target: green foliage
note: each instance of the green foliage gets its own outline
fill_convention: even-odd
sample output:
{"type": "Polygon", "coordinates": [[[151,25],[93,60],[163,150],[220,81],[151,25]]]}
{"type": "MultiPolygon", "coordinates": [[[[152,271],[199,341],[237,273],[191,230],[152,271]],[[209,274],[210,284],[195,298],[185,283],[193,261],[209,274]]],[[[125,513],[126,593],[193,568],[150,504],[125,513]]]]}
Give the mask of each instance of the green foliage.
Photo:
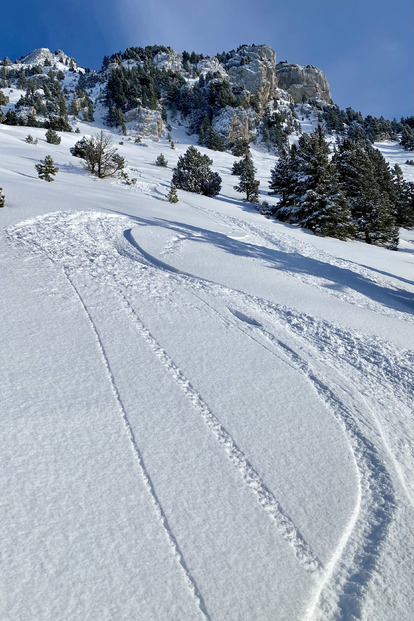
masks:
{"type": "Polygon", "coordinates": [[[45,123],[45,127],[57,131],[71,132],[72,128],[68,121],[67,116],[51,116],[47,122],[45,123]]]}
{"type": "Polygon", "coordinates": [[[61,143],[61,138],[53,129],[49,129],[46,133],[45,135],[47,143],[57,145],[61,143]]]}
{"type": "Polygon", "coordinates": [[[156,159],[156,165],[160,167],[167,167],[168,163],[164,155],[162,154],[160,154],[156,159]]]}
{"type": "Polygon", "coordinates": [[[171,184],[169,194],[168,192],[167,199],[168,201],[173,204],[177,203],[179,199],[178,198],[177,189],[175,185],[171,184]]]}
{"type": "Polygon", "coordinates": [[[16,112],[13,110],[8,110],[3,121],[4,124],[12,126],[16,126],[20,124],[16,112]]]}
{"type": "Polygon", "coordinates": [[[210,149],[223,152],[225,149],[225,141],[212,127],[208,116],[206,115],[204,119],[200,128],[199,135],[199,144],[204,146],[210,149]]]}
{"type": "MultiPolygon", "coordinates": [[[[239,138],[231,147],[231,151],[234,156],[237,157],[242,157],[248,153],[249,153],[250,149],[249,141],[245,139],[241,138],[239,138]]],[[[237,173],[231,173],[234,174],[239,174],[237,173]]]]}
{"type": "Polygon", "coordinates": [[[243,161],[241,160],[235,160],[232,167],[231,172],[232,175],[239,176],[242,174],[243,168],[243,161]]]}
{"type": "Polygon", "coordinates": [[[396,191],[389,166],[378,150],[367,144],[363,146],[346,139],[340,147],[338,154],[333,158],[348,201],[350,205],[357,236],[363,238],[367,243],[388,245],[393,248],[398,244],[398,229],[393,212],[396,206],[396,191]]]}
{"type": "Polygon", "coordinates": [[[7,105],[9,103],[9,99],[0,89],[0,105],[7,105]]]}
{"type": "Polygon", "coordinates": [[[403,149],[413,151],[414,149],[414,128],[410,127],[410,125],[405,125],[402,131],[401,135],[400,144],[405,148],[403,149]]]}
{"type": "Polygon", "coordinates": [[[33,138],[33,136],[29,134],[28,134],[25,139],[26,143],[36,145],[38,144],[38,140],[33,138]]]}
{"type": "Polygon", "coordinates": [[[248,152],[240,162],[238,162],[240,171],[239,174],[240,180],[238,185],[233,187],[237,191],[246,194],[245,202],[258,203],[259,195],[259,182],[255,178],[256,169],[255,169],[251,155],[248,152]]]}
{"type": "Polygon", "coordinates": [[[330,152],[323,133],[322,127],[318,126],[317,130],[308,135],[302,135],[297,146],[293,145],[287,154],[282,157],[275,169],[271,171],[270,193],[279,195],[281,199],[276,212],[276,218],[298,224],[311,230],[318,235],[335,237],[343,239],[355,236],[350,207],[340,184],[336,168],[330,161],[330,152]]]}
{"type": "Polygon", "coordinates": [[[100,178],[104,178],[114,176],[125,167],[125,159],[119,155],[117,149],[112,146],[111,136],[102,131],[93,137],[89,138],[84,137],[79,146],[83,154],[80,156],[84,161],[85,168],[94,175],[100,178]]]}
{"type": "Polygon", "coordinates": [[[184,155],[180,156],[178,160],[177,166],[174,170],[172,180],[172,184],[181,189],[208,196],[216,196],[219,192],[221,188],[221,179],[218,173],[211,171],[210,167],[214,162],[206,155],[202,155],[195,147],[190,146],[184,155]]]}
{"type": "Polygon", "coordinates": [[[277,152],[281,153],[285,152],[288,147],[288,137],[293,128],[292,127],[290,115],[283,113],[266,111],[263,117],[262,126],[262,133],[263,139],[268,148],[275,148],[277,152]]]}
{"type": "Polygon", "coordinates": [[[70,151],[73,156],[76,157],[83,159],[86,159],[87,153],[89,147],[90,141],[90,139],[84,136],[83,138],[75,143],[74,147],[70,148],[70,151]]]}
{"type": "Polygon", "coordinates": [[[54,177],[60,169],[54,166],[53,158],[49,155],[47,155],[44,160],[34,166],[38,172],[39,178],[44,180],[50,182],[54,181],[54,177]]]}

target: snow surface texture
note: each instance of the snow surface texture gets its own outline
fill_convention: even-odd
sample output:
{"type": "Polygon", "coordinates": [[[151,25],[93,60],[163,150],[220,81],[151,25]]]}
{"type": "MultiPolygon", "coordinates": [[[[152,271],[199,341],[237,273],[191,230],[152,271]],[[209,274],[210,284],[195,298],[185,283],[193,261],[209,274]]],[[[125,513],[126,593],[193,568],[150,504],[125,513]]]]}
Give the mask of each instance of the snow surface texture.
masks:
{"type": "MultiPolygon", "coordinates": [[[[2,368],[1,509],[1,620],[27,620],[254,621],[323,621],[344,620],[409,621],[413,606],[414,440],[412,411],[414,234],[404,231],[398,253],[353,242],[317,238],[302,230],[268,220],[240,201],[230,171],[234,159],[227,153],[209,153],[223,179],[223,190],[215,200],[179,191],[179,204],[165,202],[173,166],[191,141],[178,126],[173,130],[175,152],[165,143],[148,143],[148,149],[125,140],[120,149],[137,184],[91,178],[68,150],[80,136],[63,134],[61,145],[47,145],[42,130],[30,129],[39,146],[25,144],[26,128],[0,126],[0,182],[6,196],[0,241],[1,285],[0,363],[2,368]],[[50,152],[60,170],[52,184],[37,179],[33,165],[50,152]],[[160,151],[170,160],[167,170],[153,165],[160,151]]],[[[253,151],[264,198],[274,157],[253,151]]],[[[391,143],[381,146],[394,163],[403,163],[407,155],[391,143]]],[[[94,134],[94,127],[80,124],[84,134],[94,134]]]]}

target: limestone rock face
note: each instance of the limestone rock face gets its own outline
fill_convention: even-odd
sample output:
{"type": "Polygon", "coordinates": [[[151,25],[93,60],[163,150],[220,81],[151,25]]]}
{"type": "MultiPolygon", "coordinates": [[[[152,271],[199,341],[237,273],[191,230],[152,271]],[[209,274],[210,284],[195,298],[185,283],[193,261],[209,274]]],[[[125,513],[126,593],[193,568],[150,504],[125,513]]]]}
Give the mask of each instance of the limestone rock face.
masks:
{"type": "Polygon", "coordinates": [[[227,74],[224,68],[215,56],[211,58],[206,58],[201,60],[197,63],[197,67],[199,74],[205,76],[209,73],[216,73],[220,74],[224,78],[228,78],[227,74]]]}
{"type": "Polygon", "coordinates": [[[241,138],[250,142],[256,138],[257,132],[257,116],[252,109],[246,109],[241,107],[233,108],[227,106],[216,115],[212,124],[213,129],[223,137],[229,143],[235,142],[241,138]]]}
{"type": "Polygon", "coordinates": [[[275,95],[275,90],[277,86],[276,71],[275,67],[276,61],[276,56],[274,51],[269,47],[265,45],[254,45],[250,46],[244,45],[239,48],[226,63],[225,67],[230,79],[231,86],[239,88],[242,91],[249,91],[251,95],[256,96],[260,104],[264,107],[275,95]]]}
{"type": "Polygon", "coordinates": [[[329,85],[326,77],[322,71],[316,67],[311,65],[304,66],[293,64],[286,62],[279,62],[276,67],[276,73],[279,87],[287,92],[292,96],[294,103],[301,103],[310,99],[319,99],[328,103],[332,103],[329,85]]]}
{"type": "Polygon", "coordinates": [[[164,134],[165,130],[164,124],[160,110],[153,110],[139,107],[125,113],[125,118],[127,122],[133,122],[133,125],[129,127],[132,131],[137,132],[140,136],[157,140],[164,134]]]}

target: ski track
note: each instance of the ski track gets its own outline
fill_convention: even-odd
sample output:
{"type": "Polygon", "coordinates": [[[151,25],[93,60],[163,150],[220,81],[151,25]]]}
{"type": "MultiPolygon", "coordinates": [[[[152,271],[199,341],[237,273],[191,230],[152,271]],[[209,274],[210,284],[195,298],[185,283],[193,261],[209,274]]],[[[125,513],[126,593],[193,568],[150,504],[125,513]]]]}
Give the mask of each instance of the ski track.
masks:
{"type": "MultiPolygon", "coordinates": [[[[244,328],[219,313],[216,309],[201,298],[198,292],[193,292],[197,298],[209,306],[209,311],[219,315],[223,323],[241,331],[279,358],[278,350],[283,352],[293,367],[303,374],[343,428],[353,454],[359,481],[359,498],[356,509],[330,561],[324,569],[320,587],[306,619],[311,619],[319,600],[325,613],[332,619],[338,611],[342,618],[348,618],[351,613],[355,619],[361,618],[365,591],[375,570],[376,565],[393,516],[395,501],[391,478],[372,443],[367,439],[359,427],[354,413],[317,375],[308,362],[297,353],[294,349],[265,329],[259,321],[229,307],[230,312],[239,321],[248,327],[244,328]],[[258,340],[253,332],[258,332],[272,345],[271,349],[258,340]],[[341,560],[339,572],[334,571],[341,560]],[[336,601],[336,611],[331,601],[336,601]],[[344,563],[344,557],[348,557],[348,562],[344,563]]],[[[234,291],[223,288],[222,294],[231,294],[234,304],[234,291]]],[[[249,300],[251,310],[255,311],[255,305],[249,300]]]]}
{"type": "MultiPolygon", "coordinates": [[[[237,290],[183,273],[153,260],[136,245],[126,249],[124,233],[131,220],[118,216],[99,215],[107,222],[100,224],[104,237],[102,244],[85,243],[91,231],[83,231],[84,221],[97,221],[99,216],[77,212],[78,219],[72,214],[54,214],[12,227],[7,231],[11,240],[26,244],[61,265],[89,320],[133,449],[159,518],[204,618],[209,619],[202,597],[189,571],[160,504],[140,452],[116,385],[100,336],[73,280],[73,273],[80,277],[83,270],[97,274],[116,291],[128,316],[140,335],[184,392],[250,488],[254,491],[262,507],[274,522],[280,534],[292,547],[298,560],[307,571],[319,573],[320,580],[307,609],[305,620],[360,618],[363,614],[364,594],[373,576],[396,508],[396,499],[391,475],[372,439],[367,434],[369,423],[373,421],[377,431],[376,439],[385,451],[410,502],[414,500],[404,481],[404,475],[379,421],[367,403],[373,400],[384,407],[389,406],[389,395],[409,409],[414,393],[412,382],[413,353],[401,351],[378,339],[343,330],[325,322],[237,290]],[[359,498],[356,508],[329,562],[324,567],[233,439],[176,364],[139,318],[125,292],[124,284],[130,282],[131,260],[141,271],[141,275],[148,271],[148,282],[161,270],[168,270],[168,276],[178,281],[227,326],[241,331],[303,374],[344,431],[352,451],[359,480],[359,498]],[[321,368],[328,363],[336,374],[335,390],[321,379],[321,368]],[[350,371],[354,381],[360,382],[361,392],[357,399],[347,388],[350,383],[350,371]],[[107,261],[104,253],[109,249],[118,256],[117,272],[114,268],[114,259],[107,261]],[[208,301],[216,297],[227,311],[220,311],[208,301]],[[279,338],[274,335],[282,326],[286,339],[279,338]],[[65,267],[68,261],[76,264],[76,270],[65,267]],[[66,231],[78,236],[79,246],[66,231]]],[[[229,221],[275,244],[273,236],[232,218],[223,217],[222,221],[229,221]]],[[[337,259],[344,268],[363,272],[364,278],[371,278],[368,271],[337,259]]],[[[403,448],[409,458],[414,458],[414,447],[408,442],[403,448]]],[[[178,234],[167,250],[178,249],[181,239],[178,234]]],[[[406,422],[400,420],[403,430],[406,422]]]]}
{"type": "Polygon", "coordinates": [[[164,531],[178,563],[184,574],[185,580],[205,621],[211,621],[202,596],[196,582],[187,565],[178,543],[170,526],[166,515],[160,502],[148,471],[146,467],[133,430],[117,386],[103,342],[86,304],[84,302],[79,289],[75,284],[74,279],[74,274],[71,274],[68,268],[64,266],[63,271],[66,277],[82,307],[94,334],[97,345],[99,351],[116,401],[124,424],[127,436],[139,467],[140,472],[153,503],[155,511],[164,531]]]}
{"type": "Polygon", "coordinates": [[[139,318],[125,296],[118,288],[118,293],[122,296],[127,313],[141,335],[161,362],[189,399],[195,409],[205,422],[214,435],[219,444],[223,447],[232,464],[239,470],[245,482],[257,497],[261,506],[275,524],[280,534],[291,546],[299,563],[308,571],[312,572],[320,570],[322,566],[320,561],[300,533],[292,521],[283,510],[271,491],[265,484],[258,473],[246,457],[235,441],[190,382],[168,354],[148,330],[139,318]]]}

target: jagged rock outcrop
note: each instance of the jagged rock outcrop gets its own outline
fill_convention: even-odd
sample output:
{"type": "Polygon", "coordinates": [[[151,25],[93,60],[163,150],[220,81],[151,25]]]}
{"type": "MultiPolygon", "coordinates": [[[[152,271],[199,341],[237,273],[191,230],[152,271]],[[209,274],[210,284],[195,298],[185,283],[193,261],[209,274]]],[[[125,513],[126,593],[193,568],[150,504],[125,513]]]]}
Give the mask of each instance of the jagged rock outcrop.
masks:
{"type": "Polygon", "coordinates": [[[282,89],[286,91],[292,96],[294,103],[301,103],[310,99],[317,99],[322,100],[328,103],[332,103],[329,85],[326,77],[322,71],[316,67],[311,65],[304,66],[293,64],[286,61],[276,64],[276,71],[278,86],[282,89]]]}
{"type": "Polygon", "coordinates": [[[178,53],[171,49],[167,52],[159,52],[153,57],[153,62],[156,67],[160,69],[175,71],[183,71],[182,62],[182,55],[178,53]]]}
{"type": "Polygon", "coordinates": [[[274,98],[277,85],[276,72],[276,54],[271,48],[265,45],[252,46],[244,45],[237,50],[226,63],[225,67],[230,79],[230,83],[233,88],[237,88],[243,91],[248,91],[251,95],[256,96],[261,106],[265,106],[270,100],[274,98]]]}
{"type": "Polygon", "coordinates": [[[34,50],[25,56],[17,62],[27,66],[35,66],[33,65],[45,66],[45,63],[54,66],[58,65],[59,63],[77,69],[78,67],[75,59],[68,56],[61,50],[57,50],[53,53],[47,48],[39,48],[34,50]]]}
{"type": "Polygon", "coordinates": [[[213,129],[223,137],[228,144],[234,143],[239,139],[244,139],[249,142],[254,140],[257,135],[257,114],[251,109],[246,109],[241,107],[233,108],[228,106],[217,114],[213,121],[212,125],[213,129]]]}
{"type": "Polygon", "coordinates": [[[165,127],[160,110],[153,110],[141,107],[140,107],[129,111],[130,112],[125,113],[125,119],[128,123],[133,122],[129,125],[129,129],[143,137],[149,138],[157,140],[165,133],[165,127]]]}

